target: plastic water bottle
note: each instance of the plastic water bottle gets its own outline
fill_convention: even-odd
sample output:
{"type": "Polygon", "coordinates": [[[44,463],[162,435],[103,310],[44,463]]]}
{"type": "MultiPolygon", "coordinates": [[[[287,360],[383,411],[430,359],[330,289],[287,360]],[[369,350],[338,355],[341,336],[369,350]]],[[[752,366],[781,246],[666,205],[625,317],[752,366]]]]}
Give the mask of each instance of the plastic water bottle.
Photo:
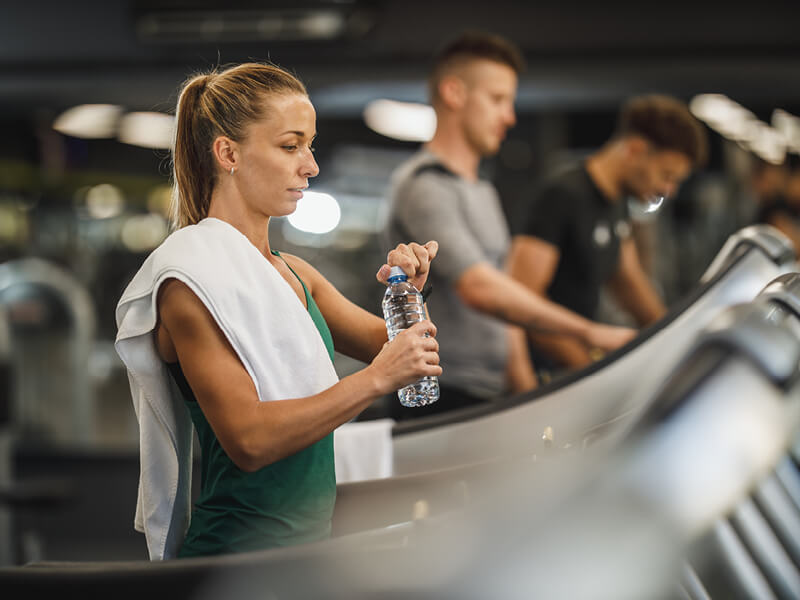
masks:
{"type": "MultiPolygon", "coordinates": [[[[422,294],[414,286],[407,281],[407,276],[400,267],[395,266],[391,268],[388,285],[382,302],[383,312],[390,342],[401,331],[420,321],[425,320],[422,294]]],[[[399,400],[403,406],[412,407],[425,406],[439,400],[439,388],[437,376],[426,376],[417,382],[403,388],[398,391],[399,400]]]]}

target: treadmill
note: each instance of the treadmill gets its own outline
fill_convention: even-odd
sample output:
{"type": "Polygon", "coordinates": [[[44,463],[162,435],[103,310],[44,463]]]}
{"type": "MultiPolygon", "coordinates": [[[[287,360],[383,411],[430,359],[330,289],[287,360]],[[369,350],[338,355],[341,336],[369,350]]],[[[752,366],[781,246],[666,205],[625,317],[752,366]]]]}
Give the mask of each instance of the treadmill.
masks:
{"type": "Polygon", "coordinates": [[[764,286],[777,276],[797,269],[793,247],[779,231],[767,225],[755,225],[743,229],[730,237],[704,274],[695,290],[675,305],[664,318],[641,331],[635,339],[595,363],[527,393],[501,398],[487,404],[396,423],[392,429],[394,475],[404,475],[487,461],[521,447],[539,456],[581,445],[613,428],[617,419],[625,419],[635,408],[633,402],[649,393],[686,352],[692,339],[723,307],[752,300],[764,286]]]}
{"type": "MultiPolygon", "coordinates": [[[[301,546],[219,557],[150,562],[43,563],[0,569],[0,585],[5,597],[34,596],[70,589],[80,595],[138,598],[153,593],[179,599],[228,598],[234,600],[257,598],[504,598],[552,597],[578,599],[700,598],[797,598],[797,525],[800,514],[796,441],[800,427],[800,315],[793,307],[800,291],[787,277],[751,302],[726,308],[690,341],[690,348],[658,385],[646,409],[633,419],[614,445],[598,445],[589,452],[556,453],[547,460],[533,460],[526,450],[484,469],[458,467],[418,485],[419,500],[430,500],[438,483],[462,481],[458,505],[434,514],[417,507],[417,518],[301,546]],[[493,477],[491,489],[472,484],[471,475],[493,477]]],[[[421,475],[393,478],[399,488],[421,475]]],[[[377,498],[363,495],[362,505],[374,504],[377,498]]]]}

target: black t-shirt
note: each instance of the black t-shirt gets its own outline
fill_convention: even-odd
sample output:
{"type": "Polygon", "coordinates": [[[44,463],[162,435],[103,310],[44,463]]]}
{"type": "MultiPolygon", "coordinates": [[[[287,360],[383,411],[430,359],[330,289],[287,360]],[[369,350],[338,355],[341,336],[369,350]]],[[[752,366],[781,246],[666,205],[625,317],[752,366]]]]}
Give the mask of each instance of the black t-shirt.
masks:
{"type": "Polygon", "coordinates": [[[760,223],[773,224],[774,219],[782,217],[793,219],[800,217],[794,209],[790,206],[782,195],[778,195],[766,199],[759,204],[757,212],[754,218],[754,223],[760,223]]]}
{"type": "Polygon", "coordinates": [[[534,195],[527,221],[522,233],[539,238],[557,247],[560,253],[558,267],[546,293],[552,300],[588,318],[594,318],[598,307],[601,288],[618,268],[620,241],[631,235],[626,201],[611,202],[598,190],[582,163],[547,180],[534,195]]]}

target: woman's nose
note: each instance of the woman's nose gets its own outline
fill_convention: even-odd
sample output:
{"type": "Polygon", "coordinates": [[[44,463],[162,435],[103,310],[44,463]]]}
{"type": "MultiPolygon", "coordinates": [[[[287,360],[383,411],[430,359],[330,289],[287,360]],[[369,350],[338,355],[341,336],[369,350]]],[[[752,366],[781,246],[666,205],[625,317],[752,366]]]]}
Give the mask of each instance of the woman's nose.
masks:
{"type": "Polygon", "coordinates": [[[303,177],[313,177],[317,176],[319,172],[319,168],[314,156],[313,152],[309,151],[308,154],[308,159],[303,166],[303,177]]]}

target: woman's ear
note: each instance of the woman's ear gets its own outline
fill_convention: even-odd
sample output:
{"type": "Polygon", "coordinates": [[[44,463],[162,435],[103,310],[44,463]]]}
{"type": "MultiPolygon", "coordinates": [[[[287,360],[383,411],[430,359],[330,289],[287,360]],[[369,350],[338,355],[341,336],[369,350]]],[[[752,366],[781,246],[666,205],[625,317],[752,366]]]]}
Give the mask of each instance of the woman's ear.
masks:
{"type": "Polygon", "coordinates": [[[230,172],[234,171],[239,167],[238,160],[239,159],[238,144],[226,136],[219,136],[214,141],[212,147],[212,151],[216,162],[220,169],[226,172],[230,172]]]}

